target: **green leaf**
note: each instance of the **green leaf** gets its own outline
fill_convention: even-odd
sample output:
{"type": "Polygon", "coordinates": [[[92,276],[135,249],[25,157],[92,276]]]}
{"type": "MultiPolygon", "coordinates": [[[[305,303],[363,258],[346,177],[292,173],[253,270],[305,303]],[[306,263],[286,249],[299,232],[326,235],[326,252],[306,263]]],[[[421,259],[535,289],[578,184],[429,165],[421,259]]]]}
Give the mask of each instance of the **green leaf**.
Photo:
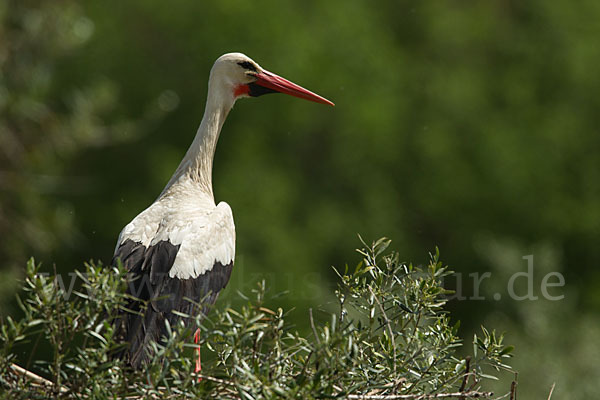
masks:
{"type": "Polygon", "coordinates": [[[502,355],[507,355],[513,352],[513,351],[515,347],[511,345],[507,345],[509,346],[506,346],[501,350],[499,354],[502,355]]]}

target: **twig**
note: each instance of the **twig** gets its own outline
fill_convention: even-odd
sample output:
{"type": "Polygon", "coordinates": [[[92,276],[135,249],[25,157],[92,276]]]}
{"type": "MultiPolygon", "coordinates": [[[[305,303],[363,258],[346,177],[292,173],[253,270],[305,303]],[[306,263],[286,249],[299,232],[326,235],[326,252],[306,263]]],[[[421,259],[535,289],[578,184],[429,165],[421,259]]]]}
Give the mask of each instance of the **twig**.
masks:
{"type": "Polygon", "coordinates": [[[516,389],[517,385],[518,373],[515,373],[515,378],[512,382],[511,384],[510,395],[510,400],[517,400],[517,393],[516,389]]]}
{"type": "Polygon", "coordinates": [[[235,383],[233,382],[228,381],[201,374],[194,373],[193,376],[200,378],[203,380],[210,381],[221,384],[225,386],[235,386],[235,383]]]}
{"type": "Polygon", "coordinates": [[[314,349],[312,349],[308,355],[304,364],[302,370],[299,375],[300,376],[304,375],[306,371],[309,361],[314,351],[314,349]]]}
{"type": "MultiPolygon", "coordinates": [[[[456,393],[422,394],[382,395],[367,395],[351,394],[347,396],[347,400],[418,400],[441,399],[445,399],[454,397],[460,399],[484,399],[493,397],[493,392],[482,392],[476,391],[471,391],[456,393]]],[[[32,381],[35,385],[50,388],[55,387],[54,383],[38,375],[15,364],[11,364],[11,370],[16,374],[32,381]]],[[[202,377],[202,380],[211,381],[224,386],[225,391],[228,387],[235,386],[235,383],[205,375],[195,374],[195,376],[202,377]]],[[[160,397],[155,394],[149,394],[152,399],[165,398],[162,392],[160,397]]],[[[126,396],[125,399],[136,399],[141,398],[140,395],[126,396]]],[[[69,392],[68,388],[61,386],[59,389],[61,393],[69,392]]],[[[550,395],[551,397],[554,386],[553,385],[550,395]]],[[[337,391],[342,389],[336,387],[337,391]]],[[[171,398],[170,394],[166,398],[171,398]]],[[[160,390],[165,388],[157,388],[160,390]]]]}
{"type": "Polygon", "coordinates": [[[494,398],[493,400],[501,400],[507,398],[510,394],[510,392],[508,392],[503,395],[499,397],[494,398]]]}
{"type": "Polygon", "coordinates": [[[317,333],[315,326],[313,317],[312,308],[309,308],[309,314],[311,327],[316,340],[319,345],[321,344],[320,339],[317,333]]]}
{"type": "MultiPolygon", "coordinates": [[[[160,386],[153,389],[145,389],[151,391],[150,393],[145,392],[141,394],[130,395],[123,398],[125,400],[144,400],[149,398],[158,400],[173,399],[178,399],[183,398],[181,392],[177,393],[167,393],[167,387],[164,386],[160,386]],[[156,391],[157,393],[151,392],[156,391]]],[[[231,388],[226,387],[235,387],[235,383],[205,375],[194,373],[191,375],[197,378],[201,378],[206,381],[211,381],[226,386],[218,388],[223,392],[218,392],[218,394],[226,393],[236,395],[230,398],[238,399],[237,392],[231,388]]]]}
{"type": "Polygon", "coordinates": [[[465,360],[466,362],[465,372],[462,383],[460,387],[459,392],[463,392],[465,389],[470,373],[469,375],[471,357],[469,356],[467,356],[465,360]]]}
{"type": "Polygon", "coordinates": [[[551,400],[552,395],[555,387],[555,383],[553,383],[553,384],[550,391],[548,398],[548,400],[551,400]]]}
{"type": "Polygon", "coordinates": [[[349,395],[346,399],[357,400],[417,400],[438,399],[442,399],[455,397],[461,399],[486,398],[490,398],[494,394],[491,392],[469,391],[465,392],[430,394],[415,394],[393,395],[349,395]]]}
{"type": "Polygon", "coordinates": [[[475,368],[473,368],[471,372],[471,376],[473,376],[473,383],[470,385],[468,390],[471,391],[477,384],[478,386],[479,381],[480,381],[477,377],[477,373],[475,368]]]}
{"type": "MultiPolygon", "coordinates": [[[[12,371],[18,375],[26,378],[30,380],[34,383],[39,386],[43,386],[49,388],[55,387],[54,383],[32,372],[21,367],[16,364],[12,363],[10,367],[12,371]]],[[[63,386],[59,387],[60,392],[68,392],[67,388],[63,386]]]]}
{"type": "Polygon", "coordinates": [[[371,286],[369,286],[369,289],[374,299],[377,303],[385,319],[388,329],[393,349],[393,359],[394,375],[396,372],[396,347],[395,343],[394,334],[389,320],[381,303],[375,294],[371,286]]]}

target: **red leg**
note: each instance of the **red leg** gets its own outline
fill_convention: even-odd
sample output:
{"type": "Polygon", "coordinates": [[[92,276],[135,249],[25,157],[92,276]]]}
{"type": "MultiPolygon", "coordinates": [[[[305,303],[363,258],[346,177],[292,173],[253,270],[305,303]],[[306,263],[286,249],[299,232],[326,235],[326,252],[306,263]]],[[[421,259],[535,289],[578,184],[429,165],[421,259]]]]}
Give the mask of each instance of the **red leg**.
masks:
{"type": "MultiPolygon", "coordinates": [[[[195,364],[195,373],[200,373],[201,371],[201,353],[199,345],[197,348],[197,358],[195,364]]],[[[194,341],[197,345],[200,341],[200,329],[197,329],[194,335],[194,341]]],[[[198,381],[200,381],[203,379],[199,376],[198,381]]]]}

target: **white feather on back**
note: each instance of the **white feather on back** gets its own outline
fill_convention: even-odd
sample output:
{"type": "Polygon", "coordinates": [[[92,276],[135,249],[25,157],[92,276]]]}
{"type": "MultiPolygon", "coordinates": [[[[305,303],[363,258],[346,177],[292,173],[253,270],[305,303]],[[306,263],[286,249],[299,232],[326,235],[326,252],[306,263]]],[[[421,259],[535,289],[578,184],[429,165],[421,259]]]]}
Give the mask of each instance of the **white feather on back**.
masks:
{"type": "Polygon", "coordinates": [[[177,235],[182,240],[181,245],[173,266],[169,272],[169,276],[183,279],[194,278],[212,269],[217,262],[224,266],[233,262],[235,251],[235,231],[232,212],[227,202],[221,202],[202,222],[196,221],[188,226],[177,235]]]}
{"type": "Polygon", "coordinates": [[[216,207],[212,200],[202,196],[194,196],[191,200],[189,191],[186,196],[164,196],[141,213],[124,228],[119,238],[117,247],[128,239],[141,243],[146,247],[154,245],[162,241],[168,241],[174,245],[181,245],[178,252],[173,265],[169,271],[169,276],[181,279],[195,278],[204,273],[211,270],[217,262],[227,265],[233,262],[235,254],[235,228],[231,208],[227,203],[221,202],[216,207]]]}

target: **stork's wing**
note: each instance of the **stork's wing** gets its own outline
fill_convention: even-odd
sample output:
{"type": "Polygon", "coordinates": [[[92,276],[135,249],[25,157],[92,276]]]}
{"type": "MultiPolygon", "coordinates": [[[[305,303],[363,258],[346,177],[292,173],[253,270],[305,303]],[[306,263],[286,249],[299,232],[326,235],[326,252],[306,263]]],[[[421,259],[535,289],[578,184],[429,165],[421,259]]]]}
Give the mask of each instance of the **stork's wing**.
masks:
{"type": "Polygon", "coordinates": [[[173,326],[182,318],[172,311],[193,316],[207,312],[229,280],[233,266],[235,234],[231,210],[226,203],[221,203],[209,212],[192,215],[184,220],[164,214],[157,224],[152,216],[158,214],[150,209],[136,217],[122,232],[113,261],[114,265],[119,258],[130,274],[127,293],[134,298],[128,303],[128,312],[123,312],[117,323],[118,334],[129,343],[126,357],[132,366],[137,368],[149,359],[149,341],[157,342],[166,334],[165,319],[173,326]],[[151,224],[155,224],[155,235],[150,241],[147,232],[151,224]]]}

